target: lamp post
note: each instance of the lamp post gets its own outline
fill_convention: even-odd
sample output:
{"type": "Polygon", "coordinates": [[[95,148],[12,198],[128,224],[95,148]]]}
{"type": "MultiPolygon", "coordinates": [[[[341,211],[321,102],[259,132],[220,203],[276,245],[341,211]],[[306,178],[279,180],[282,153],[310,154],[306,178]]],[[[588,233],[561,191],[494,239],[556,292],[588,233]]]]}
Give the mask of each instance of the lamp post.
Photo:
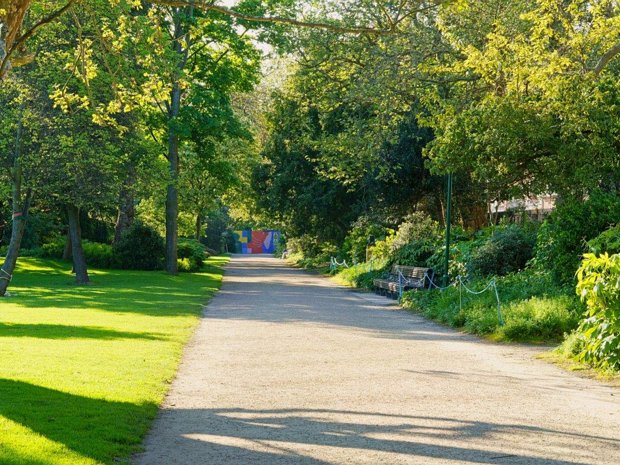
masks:
{"type": "Polygon", "coordinates": [[[453,181],[452,177],[452,173],[448,173],[447,178],[447,189],[446,212],[446,234],[445,241],[446,245],[444,271],[445,270],[443,281],[443,286],[447,287],[449,279],[449,262],[450,256],[451,234],[451,222],[452,210],[451,206],[452,202],[452,185],[453,181]]]}

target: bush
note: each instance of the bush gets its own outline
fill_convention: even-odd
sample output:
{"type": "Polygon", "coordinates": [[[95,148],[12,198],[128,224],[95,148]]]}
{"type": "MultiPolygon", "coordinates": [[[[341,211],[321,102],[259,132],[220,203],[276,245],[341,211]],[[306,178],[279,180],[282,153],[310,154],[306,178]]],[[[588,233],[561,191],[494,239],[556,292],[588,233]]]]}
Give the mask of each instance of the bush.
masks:
{"type": "Polygon", "coordinates": [[[194,261],[189,258],[178,258],[177,261],[178,272],[185,272],[190,273],[199,271],[202,268],[197,265],[195,261],[194,261]]]}
{"type": "Polygon", "coordinates": [[[53,241],[45,244],[41,247],[42,253],[42,257],[46,258],[57,259],[61,259],[64,253],[66,241],[66,238],[57,238],[53,241]]]}
{"type": "MultiPolygon", "coordinates": [[[[480,335],[490,335],[499,340],[516,341],[553,341],[560,340],[563,335],[576,327],[581,313],[583,309],[576,298],[566,295],[565,290],[554,285],[551,275],[530,270],[511,274],[496,280],[505,325],[500,327],[497,312],[497,302],[493,291],[478,295],[472,295],[453,286],[443,292],[435,291],[414,291],[405,293],[403,303],[407,307],[441,323],[463,328],[469,332],[480,335]]],[[[489,283],[485,280],[477,280],[467,285],[475,290],[482,289],[489,283]]]]}
{"type": "Polygon", "coordinates": [[[280,235],[275,245],[274,256],[278,258],[282,257],[287,249],[287,242],[284,236],[280,235]]]}
{"type": "Polygon", "coordinates": [[[108,244],[98,243],[87,241],[82,241],[82,245],[87,265],[90,267],[99,268],[114,268],[116,264],[112,246],[108,244]]]}
{"type": "Polygon", "coordinates": [[[392,250],[395,251],[413,242],[422,241],[436,242],[440,238],[439,229],[439,224],[426,214],[422,212],[414,212],[406,217],[397,230],[395,239],[392,244],[392,250]]]}
{"type": "MultiPolygon", "coordinates": [[[[468,273],[467,264],[470,260],[471,255],[476,248],[480,246],[479,240],[466,240],[464,237],[463,240],[452,243],[450,248],[449,269],[449,280],[454,281],[458,275],[467,279],[468,273]]],[[[435,273],[436,281],[441,282],[441,278],[444,274],[445,262],[445,243],[440,246],[437,246],[434,252],[426,261],[425,266],[433,269],[435,273]]]]}
{"type": "Polygon", "coordinates": [[[616,254],[620,253],[620,224],[606,231],[605,231],[595,238],[588,242],[588,246],[591,252],[597,255],[600,255],[604,253],[612,254],[616,254]]]}
{"type": "Polygon", "coordinates": [[[343,259],[336,245],[330,242],[319,242],[317,239],[307,235],[301,236],[303,237],[290,239],[288,242],[290,253],[289,258],[294,261],[300,266],[311,269],[322,268],[328,269],[331,257],[337,257],[343,259]]]}
{"type": "Polygon", "coordinates": [[[337,274],[337,278],[348,285],[364,289],[373,290],[373,280],[382,277],[385,273],[385,262],[373,262],[372,268],[369,263],[362,263],[343,269],[337,274]]]}
{"type": "Polygon", "coordinates": [[[393,230],[388,230],[387,235],[384,239],[376,241],[376,242],[373,246],[369,247],[369,255],[371,260],[378,261],[387,261],[390,259],[392,252],[392,244],[394,240],[395,235],[393,230]]]}
{"type": "Polygon", "coordinates": [[[114,245],[113,250],[117,262],[120,268],[124,269],[147,270],[156,270],[162,268],[165,252],[164,242],[162,238],[155,229],[138,222],[136,222],[126,231],[118,242],[114,245]]]}
{"type": "Polygon", "coordinates": [[[596,191],[586,201],[578,200],[566,201],[559,204],[539,229],[535,255],[535,264],[542,269],[550,270],[557,282],[565,284],[575,285],[575,274],[579,266],[582,254],[587,252],[587,241],[591,240],[618,222],[620,215],[620,196],[596,191]]]}
{"type": "Polygon", "coordinates": [[[353,225],[344,242],[342,249],[342,254],[349,260],[355,262],[361,262],[366,261],[366,252],[369,238],[372,236],[376,241],[384,239],[389,231],[383,226],[379,224],[371,222],[367,217],[360,217],[353,225]]]}
{"type": "Polygon", "coordinates": [[[586,254],[578,273],[578,280],[577,291],[587,306],[586,317],[581,323],[577,331],[582,337],[583,345],[578,356],[580,360],[595,366],[606,369],[620,369],[620,254],[610,255],[604,254],[599,257],[593,254],[586,254]]]}
{"type": "Polygon", "coordinates": [[[189,259],[191,271],[198,271],[203,267],[206,256],[205,245],[194,239],[181,239],[178,244],[178,259],[189,259]]]}
{"type": "Polygon", "coordinates": [[[513,224],[497,230],[492,236],[472,253],[471,260],[469,261],[468,268],[472,274],[480,276],[503,276],[509,273],[515,272],[523,269],[527,263],[532,257],[535,244],[535,236],[527,232],[522,228],[517,225],[513,224]]]}
{"type": "Polygon", "coordinates": [[[390,265],[395,264],[413,266],[425,266],[429,258],[431,258],[437,249],[437,245],[430,240],[426,239],[427,240],[416,240],[401,247],[394,251],[390,260],[390,265]]]}
{"type": "Polygon", "coordinates": [[[562,336],[575,328],[579,320],[578,314],[572,310],[574,306],[574,300],[568,296],[558,296],[554,297],[535,297],[512,304],[507,307],[504,315],[505,319],[505,325],[499,329],[505,340],[540,340],[549,341],[560,340],[562,336]]]}

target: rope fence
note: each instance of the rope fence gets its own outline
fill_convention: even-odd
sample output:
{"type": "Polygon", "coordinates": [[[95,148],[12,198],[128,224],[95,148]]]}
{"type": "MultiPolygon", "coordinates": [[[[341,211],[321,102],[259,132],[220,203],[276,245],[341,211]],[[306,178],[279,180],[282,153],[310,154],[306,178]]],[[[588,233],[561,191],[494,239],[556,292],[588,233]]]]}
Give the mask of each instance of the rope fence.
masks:
{"type": "Polygon", "coordinates": [[[334,271],[338,269],[340,267],[348,268],[350,267],[344,259],[340,264],[335,257],[331,257],[330,264],[330,270],[334,271]]]}
{"type": "MultiPolygon", "coordinates": [[[[457,276],[454,282],[444,287],[437,285],[429,274],[425,272],[423,280],[429,283],[429,289],[436,289],[442,292],[453,287],[458,287],[459,291],[459,310],[463,309],[463,291],[472,295],[481,295],[487,292],[493,292],[497,303],[497,314],[499,325],[504,326],[505,324],[501,308],[501,302],[497,286],[496,280],[492,279],[482,290],[475,290],[468,287],[461,275],[457,276]]],[[[407,277],[398,269],[398,289],[399,301],[401,300],[405,289],[408,287],[419,287],[414,285],[420,279],[407,277]]],[[[339,267],[347,268],[351,268],[345,259],[340,263],[335,257],[331,257],[330,262],[330,271],[336,271],[339,267]]],[[[373,262],[371,259],[368,263],[368,271],[373,271],[373,262]]]]}
{"type": "MultiPolygon", "coordinates": [[[[454,282],[445,287],[441,287],[434,283],[432,278],[425,272],[425,279],[427,279],[429,283],[429,288],[438,290],[442,292],[452,287],[459,287],[459,310],[461,311],[463,307],[463,290],[472,295],[480,295],[486,292],[493,292],[497,305],[497,314],[499,325],[504,327],[505,323],[501,308],[501,302],[497,286],[496,280],[492,279],[487,285],[486,287],[479,291],[475,291],[466,285],[461,275],[457,276],[454,282]]],[[[400,292],[400,296],[402,299],[402,286],[400,292]]],[[[399,286],[400,284],[400,275],[399,277],[399,286]]]]}

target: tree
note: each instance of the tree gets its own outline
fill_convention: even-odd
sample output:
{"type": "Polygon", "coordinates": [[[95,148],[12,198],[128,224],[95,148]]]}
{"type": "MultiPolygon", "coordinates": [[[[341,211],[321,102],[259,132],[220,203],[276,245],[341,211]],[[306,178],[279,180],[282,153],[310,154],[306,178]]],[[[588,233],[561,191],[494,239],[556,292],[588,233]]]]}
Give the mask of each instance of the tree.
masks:
{"type": "MultiPolygon", "coordinates": [[[[475,84],[461,83],[428,121],[438,135],[428,153],[436,170],[443,171],[453,167],[461,170],[469,168],[476,180],[489,180],[499,199],[549,191],[579,196],[597,186],[617,186],[620,174],[618,162],[619,135],[618,128],[618,65],[615,45],[620,39],[618,24],[620,12],[617,2],[603,0],[591,2],[545,0],[530,3],[495,22],[491,31],[481,40],[462,40],[471,35],[471,23],[454,23],[449,27],[453,46],[463,56],[452,64],[452,70],[477,77],[475,84]]],[[[474,6],[466,6],[453,13],[473,13],[474,6]]]]}
{"type": "Polygon", "coordinates": [[[36,106],[32,105],[33,94],[26,84],[17,80],[12,80],[9,84],[0,88],[0,106],[7,109],[0,114],[0,161],[11,184],[12,227],[11,232],[11,237],[5,260],[0,272],[0,296],[4,296],[11,280],[16,264],[33,196],[32,186],[25,186],[28,175],[25,171],[23,158],[27,152],[35,150],[38,144],[42,116],[36,111],[36,106]]]}

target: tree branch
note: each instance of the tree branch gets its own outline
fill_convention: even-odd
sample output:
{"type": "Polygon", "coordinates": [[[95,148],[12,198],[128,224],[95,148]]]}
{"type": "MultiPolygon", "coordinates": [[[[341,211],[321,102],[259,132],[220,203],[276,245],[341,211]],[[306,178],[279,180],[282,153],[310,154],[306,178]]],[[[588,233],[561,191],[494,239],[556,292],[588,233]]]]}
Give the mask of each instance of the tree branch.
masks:
{"type": "Polygon", "coordinates": [[[199,1],[185,0],[156,0],[157,3],[170,6],[181,7],[193,5],[199,9],[206,11],[213,11],[238,19],[246,21],[262,23],[271,23],[286,24],[299,27],[319,29],[342,33],[363,34],[376,34],[381,35],[392,34],[396,31],[392,29],[376,29],[368,27],[355,27],[341,26],[336,24],[313,22],[308,22],[291,18],[272,16],[267,17],[263,16],[256,16],[239,12],[231,8],[210,3],[203,0],[199,1]]]}
{"type": "Polygon", "coordinates": [[[17,39],[15,41],[6,52],[6,54],[0,64],[0,80],[5,73],[9,60],[15,51],[27,40],[35,34],[38,29],[52,22],[63,14],[80,0],[69,0],[67,4],[39,21],[26,32],[17,39]]]}
{"type": "Polygon", "coordinates": [[[600,59],[597,64],[594,68],[593,71],[597,78],[607,65],[616,55],[620,54],[620,42],[606,52],[600,59]]]}

